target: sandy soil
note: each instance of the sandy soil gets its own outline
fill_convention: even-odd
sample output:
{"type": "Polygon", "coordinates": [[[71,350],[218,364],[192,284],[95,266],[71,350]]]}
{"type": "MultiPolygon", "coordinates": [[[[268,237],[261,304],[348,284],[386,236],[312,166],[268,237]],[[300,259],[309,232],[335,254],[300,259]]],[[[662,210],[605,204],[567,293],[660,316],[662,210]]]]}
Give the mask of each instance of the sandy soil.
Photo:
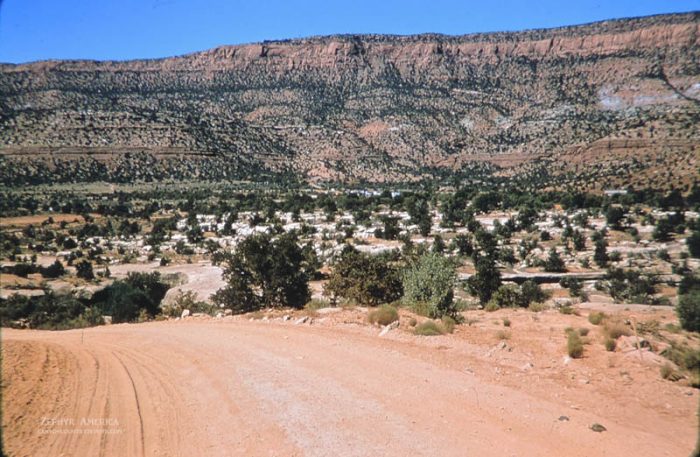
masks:
{"type": "Polygon", "coordinates": [[[418,338],[402,328],[378,338],[379,329],[361,324],[365,311],[359,309],[318,315],[312,324],[295,325],[292,320],[250,321],[244,318],[204,319],[113,326],[62,332],[3,330],[3,424],[9,456],[97,455],[200,456],[248,455],[371,456],[381,455],[502,456],[688,456],[697,435],[697,389],[659,379],[658,368],[622,353],[605,353],[600,344],[587,346],[585,359],[564,361],[563,326],[581,324],[586,318],[546,312],[533,319],[533,313],[508,311],[513,324],[504,342],[493,336],[502,312],[476,315],[471,326],[461,326],[455,335],[418,338]],[[608,429],[598,434],[588,427],[598,422],[608,429]]]}
{"type": "MultiPolygon", "coordinates": [[[[23,227],[29,225],[40,225],[50,217],[52,218],[56,224],[63,221],[71,223],[77,220],[84,223],[84,218],[80,215],[76,214],[50,213],[52,214],[6,217],[0,218],[0,227],[23,227]]],[[[103,216],[94,213],[90,215],[97,220],[103,216]]]]}

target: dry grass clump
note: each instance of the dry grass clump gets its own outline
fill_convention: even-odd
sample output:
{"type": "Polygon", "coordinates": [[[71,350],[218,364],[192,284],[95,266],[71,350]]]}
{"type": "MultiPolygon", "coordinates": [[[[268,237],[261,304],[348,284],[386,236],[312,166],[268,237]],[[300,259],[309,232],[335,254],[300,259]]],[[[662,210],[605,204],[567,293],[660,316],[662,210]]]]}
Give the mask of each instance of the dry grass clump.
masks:
{"type": "Polygon", "coordinates": [[[262,311],[256,311],[249,314],[248,315],[249,319],[258,320],[260,320],[266,317],[266,313],[262,311]]]}
{"type": "Polygon", "coordinates": [[[579,333],[575,331],[568,332],[567,347],[568,355],[573,358],[581,358],[583,355],[583,342],[579,333]]]}
{"type": "Polygon", "coordinates": [[[610,338],[616,340],[622,336],[630,336],[631,332],[628,326],[621,322],[607,322],[604,327],[604,333],[610,338]]]}
{"type": "Polygon", "coordinates": [[[454,329],[457,323],[452,317],[448,316],[443,316],[441,320],[441,322],[442,326],[445,331],[445,333],[449,333],[450,334],[454,332],[454,329]]]}
{"type": "Polygon", "coordinates": [[[673,366],[669,363],[665,363],[660,369],[661,378],[675,382],[683,378],[682,374],[673,368],[673,366]]]}
{"type": "Polygon", "coordinates": [[[416,326],[414,330],[414,334],[424,336],[436,336],[445,334],[445,329],[437,322],[432,320],[428,320],[416,326]]]}
{"type": "Polygon", "coordinates": [[[308,311],[315,311],[319,309],[325,308],[330,306],[330,302],[323,300],[314,298],[307,303],[305,304],[304,309],[308,311]]]}
{"type": "Polygon", "coordinates": [[[616,348],[616,340],[609,337],[605,337],[604,343],[605,349],[609,352],[614,352],[616,348]]]}
{"type": "Polygon", "coordinates": [[[591,324],[596,325],[600,325],[607,316],[605,313],[601,312],[591,312],[588,317],[588,320],[591,324]]]}
{"type": "Polygon", "coordinates": [[[548,309],[550,307],[549,306],[543,303],[537,302],[533,302],[528,305],[528,310],[534,312],[540,312],[548,309]]]}
{"type": "Polygon", "coordinates": [[[496,303],[493,301],[489,301],[484,308],[484,310],[488,312],[492,312],[496,311],[500,309],[500,306],[496,303]]]}
{"type": "Polygon", "coordinates": [[[390,305],[382,305],[382,306],[374,310],[369,313],[367,318],[369,323],[373,324],[377,324],[383,326],[388,325],[400,319],[398,312],[396,308],[390,305]]]}
{"type": "Polygon", "coordinates": [[[564,305],[558,308],[558,309],[561,314],[568,315],[574,315],[579,316],[580,312],[576,309],[574,308],[570,305],[564,305]]]}
{"type": "Polygon", "coordinates": [[[499,330],[496,335],[499,340],[508,340],[511,338],[511,334],[509,331],[505,330],[499,330]]]}

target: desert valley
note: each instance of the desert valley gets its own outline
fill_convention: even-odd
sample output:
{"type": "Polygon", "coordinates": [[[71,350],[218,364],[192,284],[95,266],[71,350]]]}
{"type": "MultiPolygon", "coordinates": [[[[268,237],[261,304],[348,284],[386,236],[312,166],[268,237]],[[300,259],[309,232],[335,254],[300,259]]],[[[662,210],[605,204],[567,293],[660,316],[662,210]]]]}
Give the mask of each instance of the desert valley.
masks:
{"type": "Polygon", "coordinates": [[[472,35],[338,35],[230,46],[166,59],[119,61],[60,60],[0,65],[0,289],[2,424],[0,451],[7,456],[105,455],[110,456],[337,455],[698,456],[700,399],[700,14],[694,12],[599,22],[580,26],[472,35]]]}

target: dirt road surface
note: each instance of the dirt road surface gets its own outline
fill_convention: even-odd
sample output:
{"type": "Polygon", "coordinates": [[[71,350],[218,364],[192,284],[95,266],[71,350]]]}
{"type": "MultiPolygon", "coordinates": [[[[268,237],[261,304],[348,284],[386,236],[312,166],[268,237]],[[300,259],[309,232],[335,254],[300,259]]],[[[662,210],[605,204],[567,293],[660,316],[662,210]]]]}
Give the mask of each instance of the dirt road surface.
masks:
{"type": "Polygon", "coordinates": [[[603,392],[586,392],[592,387],[563,385],[560,390],[537,388],[539,375],[524,377],[521,382],[500,383],[489,361],[476,358],[447,343],[424,344],[425,338],[378,338],[376,333],[315,326],[233,320],[196,322],[164,322],[112,326],[61,332],[2,330],[3,372],[3,422],[5,446],[10,456],[331,456],[630,456],[687,456],[694,445],[697,423],[693,410],[698,395],[683,397],[679,412],[651,408],[643,401],[618,404],[603,392]],[[598,433],[589,428],[596,422],[608,430],[598,433]]]}

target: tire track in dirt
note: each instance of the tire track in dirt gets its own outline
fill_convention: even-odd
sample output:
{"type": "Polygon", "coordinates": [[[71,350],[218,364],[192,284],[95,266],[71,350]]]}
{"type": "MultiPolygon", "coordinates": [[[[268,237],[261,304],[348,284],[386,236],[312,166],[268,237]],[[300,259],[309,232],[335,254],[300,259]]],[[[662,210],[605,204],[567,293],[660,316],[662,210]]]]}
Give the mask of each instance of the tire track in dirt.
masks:
{"type": "Polygon", "coordinates": [[[138,417],[139,429],[139,434],[140,450],[139,455],[145,455],[145,441],[144,424],[143,417],[141,411],[141,404],[139,400],[138,390],[135,383],[130,371],[124,363],[120,357],[115,354],[114,356],[124,370],[129,380],[134,398],[136,408],[136,412],[138,417]]]}

